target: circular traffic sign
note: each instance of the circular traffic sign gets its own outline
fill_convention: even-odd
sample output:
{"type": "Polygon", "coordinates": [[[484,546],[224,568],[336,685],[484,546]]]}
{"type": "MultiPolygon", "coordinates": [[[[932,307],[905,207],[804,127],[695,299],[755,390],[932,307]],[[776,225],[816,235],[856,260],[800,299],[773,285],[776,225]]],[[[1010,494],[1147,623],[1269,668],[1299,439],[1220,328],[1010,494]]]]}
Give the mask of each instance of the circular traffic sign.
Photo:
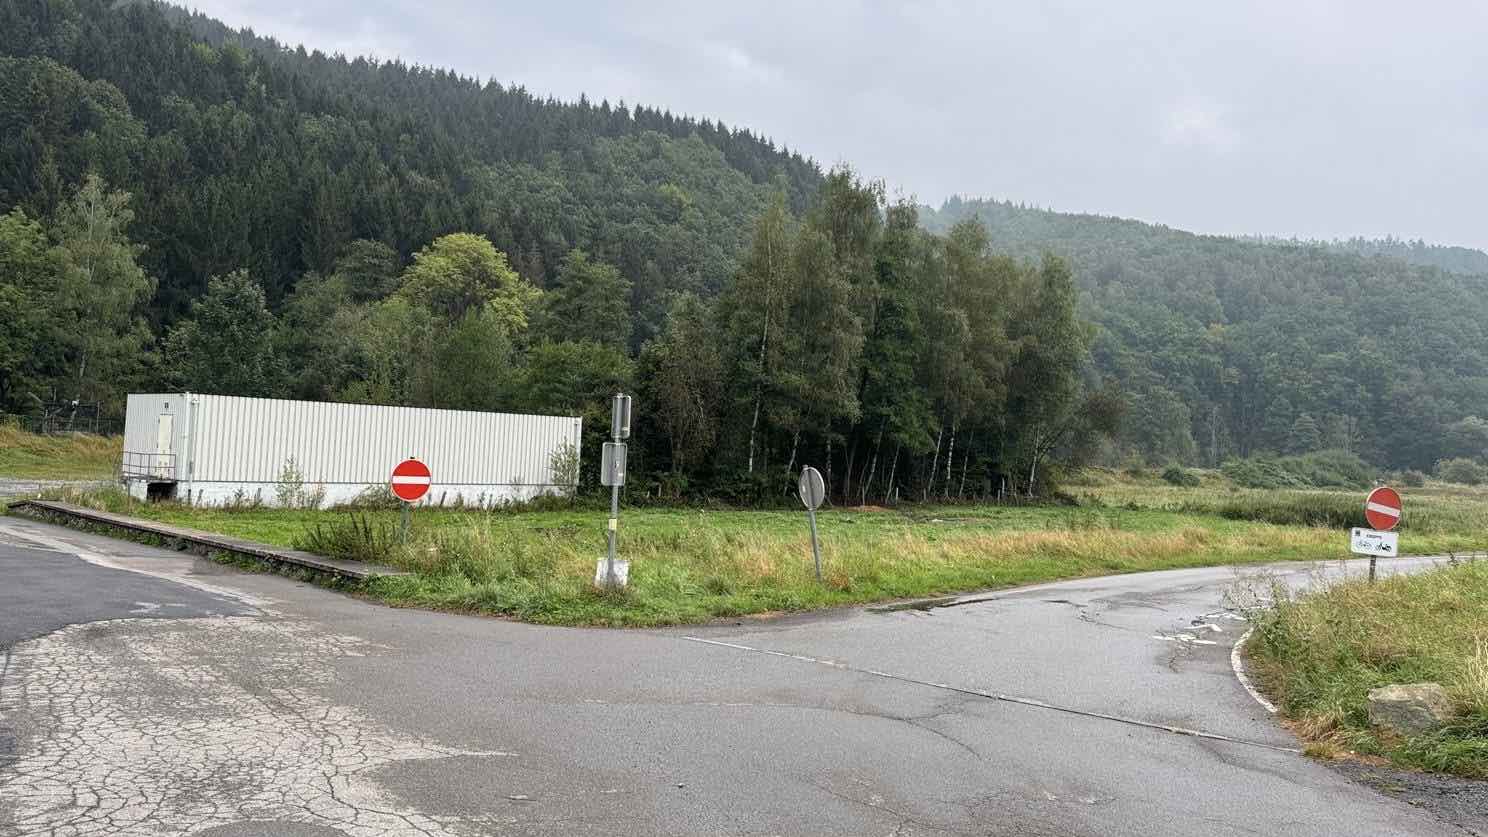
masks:
{"type": "Polygon", "coordinates": [[[391,489],[399,499],[411,503],[421,499],[428,491],[432,483],[432,475],[428,466],[416,459],[410,458],[400,463],[394,468],[391,479],[391,489]]]}
{"type": "Polygon", "coordinates": [[[1365,516],[1371,528],[1382,531],[1389,531],[1399,523],[1402,513],[1402,503],[1399,493],[1388,487],[1378,487],[1370,493],[1365,504],[1365,516]]]}
{"type": "Polygon", "coordinates": [[[821,505],[825,498],[825,483],[820,473],[814,467],[806,466],[801,473],[798,485],[798,493],[804,505],[810,510],[815,510],[821,505]]]}

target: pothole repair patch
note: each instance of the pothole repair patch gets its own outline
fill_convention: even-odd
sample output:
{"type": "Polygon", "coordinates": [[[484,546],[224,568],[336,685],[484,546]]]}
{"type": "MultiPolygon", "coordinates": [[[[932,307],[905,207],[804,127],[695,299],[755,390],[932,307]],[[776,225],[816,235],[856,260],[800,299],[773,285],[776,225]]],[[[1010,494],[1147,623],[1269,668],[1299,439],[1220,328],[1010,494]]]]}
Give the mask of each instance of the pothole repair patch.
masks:
{"type": "Polygon", "coordinates": [[[354,709],[330,703],[320,695],[336,657],[374,653],[379,649],[354,637],[326,635],[300,623],[253,616],[189,620],[143,619],[73,626],[15,647],[0,694],[0,720],[18,734],[11,760],[0,760],[0,821],[20,835],[229,834],[236,827],[272,822],[301,824],[306,832],[368,837],[466,834],[472,820],[411,810],[371,779],[376,768],[403,761],[463,756],[508,757],[511,753],[466,751],[403,736],[382,728],[354,709]]]}

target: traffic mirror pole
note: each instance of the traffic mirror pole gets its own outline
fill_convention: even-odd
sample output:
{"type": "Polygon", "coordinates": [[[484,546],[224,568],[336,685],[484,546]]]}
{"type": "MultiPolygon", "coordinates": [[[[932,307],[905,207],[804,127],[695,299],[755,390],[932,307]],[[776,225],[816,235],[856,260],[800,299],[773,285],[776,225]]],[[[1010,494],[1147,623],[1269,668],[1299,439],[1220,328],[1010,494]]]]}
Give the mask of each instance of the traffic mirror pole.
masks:
{"type": "Polygon", "coordinates": [[[816,576],[819,583],[823,581],[816,514],[817,509],[825,499],[826,493],[825,483],[820,473],[813,467],[808,466],[802,469],[798,484],[798,492],[801,500],[807,509],[811,536],[812,551],[816,576]]]}
{"type": "Polygon", "coordinates": [[[816,577],[819,583],[823,581],[822,572],[821,561],[815,508],[808,508],[808,512],[816,577]]]}
{"type": "Polygon", "coordinates": [[[614,569],[614,564],[616,556],[618,532],[618,502],[620,490],[620,485],[611,485],[612,492],[610,514],[608,522],[606,586],[613,588],[617,582],[614,569]]]}
{"type": "Polygon", "coordinates": [[[631,397],[622,393],[617,393],[612,400],[612,442],[604,444],[601,471],[601,483],[611,487],[611,506],[607,527],[607,553],[604,563],[603,575],[596,574],[596,585],[610,590],[628,583],[628,565],[625,569],[623,580],[616,571],[620,490],[625,481],[626,457],[626,446],[624,440],[630,436],[631,418],[631,397]]]}

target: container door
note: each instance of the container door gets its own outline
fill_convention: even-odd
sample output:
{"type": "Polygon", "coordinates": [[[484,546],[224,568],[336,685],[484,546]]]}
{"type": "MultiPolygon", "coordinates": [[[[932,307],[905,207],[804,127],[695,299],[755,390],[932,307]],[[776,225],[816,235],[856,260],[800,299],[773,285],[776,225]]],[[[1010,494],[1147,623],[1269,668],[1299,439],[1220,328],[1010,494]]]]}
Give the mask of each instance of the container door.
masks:
{"type": "Polygon", "coordinates": [[[173,430],[174,418],[173,414],[162,414],[157,417],[157,426],[156,455],[153,459],[155,477],[174,478],[174,464],[173,449],[174,435],[173,430]]]}

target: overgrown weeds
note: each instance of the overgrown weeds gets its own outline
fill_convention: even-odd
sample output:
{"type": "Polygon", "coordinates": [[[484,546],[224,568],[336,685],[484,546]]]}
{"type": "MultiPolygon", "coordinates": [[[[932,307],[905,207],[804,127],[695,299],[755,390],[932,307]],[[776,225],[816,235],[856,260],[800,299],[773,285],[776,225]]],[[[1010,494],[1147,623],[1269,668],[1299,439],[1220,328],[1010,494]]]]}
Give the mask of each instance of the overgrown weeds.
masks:
{"type": "Polygon", "coordinates": [[[372,563],[386,562],[400,546],[398,533],[384,521],[373,522],[366,514],[347,514],[323,523],[318,523],[293,540],[294,548],[334,558],[372,563]]]}
{"type": "Polygon", "coordinates": [[[1271,607],[1251,613],[1257,634],[1249,650],[1259,679],[1306,736],[1331,747],[1384,756],[1408,766],[1446,771],[1476,778],[1488,778],[1488,608],[1488,561],[1448,566],[1427,573],[1386,577],[1373,585],[1363,580],[1341,581],[1299,596],[1277,587],[1271,607]],[[1448,689],[1458,711],[1456,720],[1432,734],[1403,740],[1371,727],[1367,712],[1367,691],[1385,684],[1437,681],[1448,689]]]}
{"type": "Polygon", "coordinates": [[[1228,499],[1216,505],[1200,504],[1194,511],[1212,510],[1226,519],[1252,521],[1288,526],[1326,527],[1339,530],[1365,525],[1362,500],[1348,495],[1316,492],[1267,492],[1228,499]]]}

